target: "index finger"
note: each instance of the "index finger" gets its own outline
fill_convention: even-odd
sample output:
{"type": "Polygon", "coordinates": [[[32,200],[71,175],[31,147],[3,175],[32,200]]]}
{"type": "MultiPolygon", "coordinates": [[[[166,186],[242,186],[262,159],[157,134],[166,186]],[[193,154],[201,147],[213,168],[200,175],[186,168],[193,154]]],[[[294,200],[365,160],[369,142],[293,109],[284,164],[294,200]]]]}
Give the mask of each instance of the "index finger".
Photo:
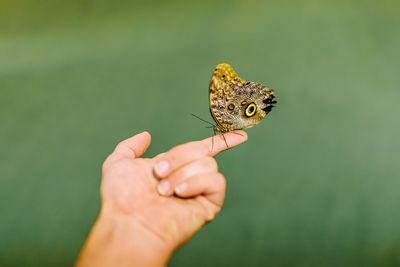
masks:
{"type": "Polygon", "coordinates": [[[160,178],[166,177],[175,170],[195,160],[208,156],[214,156],[223,151],[236,146],[246,141],[247,139],[247,134],[243,131],[227,132],[220,136],[213,136],[200,141],[194,141],[174,147],[159,158],[156,158],[156,162],[154,169],[155,174],[160,178]]]}

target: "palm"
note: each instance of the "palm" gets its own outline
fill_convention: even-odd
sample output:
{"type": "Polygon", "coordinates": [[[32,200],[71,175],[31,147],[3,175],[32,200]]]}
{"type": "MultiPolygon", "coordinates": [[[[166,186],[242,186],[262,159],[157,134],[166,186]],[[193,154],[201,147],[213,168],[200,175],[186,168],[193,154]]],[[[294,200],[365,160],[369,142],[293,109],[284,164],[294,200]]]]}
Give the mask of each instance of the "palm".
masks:
{"type": "Polygon", "coordinates": [[[118,167],[124,175],[120,179],[116,180],[105,176],[103,181],[102,188],[104,200],[112,201],[115,209],[116,208],[121,212],[139,219],[144,224],[146,228],[152,231],[159,236],[165,236],[165,233],[169,233],[169,237],[174,240],[167,240],[179,244],[183,242],[188,238],[204,224],[205,220],[209,220],[205,214],[211,214],[213,209],[219,209],[215,205],[209,201],[203,196],[198,196],[194,198],[184,199],[177,197],[168,197],[160,196],[156,189],[158,181],[153,173],[154,159],[136,159],[133,161],[126,161],[118,167]]]}

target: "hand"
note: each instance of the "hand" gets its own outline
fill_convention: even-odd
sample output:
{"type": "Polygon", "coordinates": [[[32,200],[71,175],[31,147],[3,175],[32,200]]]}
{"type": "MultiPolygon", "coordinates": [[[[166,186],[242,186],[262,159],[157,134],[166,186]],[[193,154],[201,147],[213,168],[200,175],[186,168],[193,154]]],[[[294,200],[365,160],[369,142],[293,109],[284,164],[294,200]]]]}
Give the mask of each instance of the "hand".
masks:
{"type": "MultiPolygon", "coordinates": [[[[226,149],[226,145],[222,137],[217,136],[200,141],[196,141],[177,146],[168,151],[153,158],[140,158],[150,145],[150,133],[144,132],[121,142],[103,164],[103,176],[101,186],[102,209],[96,225],[99,230],[93,230],[78,263],[84,262],[85,254],[95,254],[97,249],[90,249],[94,236],[102,236],[101,232],[113,232],[107,234],[108,238],[118,236],[122,236],[123,241],[119,240],[118,246],[124,243],[129,243],[126,253],[131,257],[140,251],[142,263],[146,262],[150,266],[159,266],[165,264],[172,253],[177,247],[188,239],[207,222],[213,220],[221,208],[224,200],[226,183],[224,176],[218,172],[218,166],[213,156],[226,149]],[[88,250],[92,253],[84,253],[88,250]]],[[[224,134],[226,141],[230,147],[237,146],[247,140],[247,134],[242,131],[224,134]]],[[[119,255],[115,257],[121,261],[123,248],[114,249],[119,255]]],[[[95,241],[101,243],[103,239],[95,241]]],[[[78,266],[92,266],[82,264],[78,266]]]]}

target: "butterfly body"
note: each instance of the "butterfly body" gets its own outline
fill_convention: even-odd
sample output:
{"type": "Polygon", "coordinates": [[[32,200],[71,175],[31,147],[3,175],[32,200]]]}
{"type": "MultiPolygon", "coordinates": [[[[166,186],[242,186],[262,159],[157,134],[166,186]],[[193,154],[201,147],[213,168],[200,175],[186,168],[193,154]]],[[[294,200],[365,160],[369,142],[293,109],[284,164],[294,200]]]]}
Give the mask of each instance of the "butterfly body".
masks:
{"type": "Polygon", "coordinates": [[[260,122],[271,110],[276,101],[274,100],[275,96],[273,90],[259,83],[245,81],[239,77],[229,64],[218,64],[215,69],[212,75],[209,88],[210,111],[212,116],[216,123],[213,130],[217,133],[223,133],[235,130],[243,129],[252,127],[260,122]]]}

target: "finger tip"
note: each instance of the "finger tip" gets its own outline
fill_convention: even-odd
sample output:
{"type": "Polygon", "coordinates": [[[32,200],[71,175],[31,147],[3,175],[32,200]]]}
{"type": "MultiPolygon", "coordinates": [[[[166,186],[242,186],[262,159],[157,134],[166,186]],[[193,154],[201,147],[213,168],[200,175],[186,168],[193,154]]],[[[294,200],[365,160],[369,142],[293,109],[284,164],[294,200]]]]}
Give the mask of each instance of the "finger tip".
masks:
{"type": "Polygon", "coordinates": [[[141,140],[151,140],[151,136],[149,132],[147,131],[142,131],[144,132],[137,133],[129,138],[135,138],[135,139],[139,138],[141,140]]]}
{"type": "Polygon", "coordinates": [[[152,139],[151,134],[147,131],[143,131],[143,132],[139,134],[143,139],[144,141],[145,142],[150,144],[152,139]]]}
{"type": "Polygon", "coordinates": [[[162,180],[157,186],[157,190],[160,195],[164,196],[168,196],[170,193],[171,185],[169,181],[167,180],[162,180]]]}
{"type": "Polygon", "coordinates": [[[237,130],[233,131],[231,136],[233,136],[231,137],[235,139],[234,140],[240,143],[243,143],[247,141],[248,140],[248,136],[246,132],[242,130],[237,130]]]}
{"type": "Polygon", "coordinates": [[[208,138],[203,140],[207,146],[209,146],[210,155],[213,156],[217,155],[221,152],[233,147],[237,146],[247,141],[248,137],[247,133],[245,131],[241,130],[235,130],[228,132],[219,134],[208,138]],[[215,138],[216,136],[220,136],[222,138],[215,138]]]}
{"type": "Polygon", "coordinates": [[[158,178],[164,178],[168,175],[170,168],[170,164],[165,160],[160,160],[155,164],[153,168],[154,172],[158,178]]]}
{"type": "Polygon", "coordinates": [[[149,138],[151,138],[151,134],[147,131],[144,131],[140,134],[146,136],[149,138]]]}
{"type": "Polygon", "coordinates": [[[248,136],[247,132],[243,131],[244,130],[239,130],[238,133],[242,135],[243,142],[247,141],[248,140],[248,136]]]}

